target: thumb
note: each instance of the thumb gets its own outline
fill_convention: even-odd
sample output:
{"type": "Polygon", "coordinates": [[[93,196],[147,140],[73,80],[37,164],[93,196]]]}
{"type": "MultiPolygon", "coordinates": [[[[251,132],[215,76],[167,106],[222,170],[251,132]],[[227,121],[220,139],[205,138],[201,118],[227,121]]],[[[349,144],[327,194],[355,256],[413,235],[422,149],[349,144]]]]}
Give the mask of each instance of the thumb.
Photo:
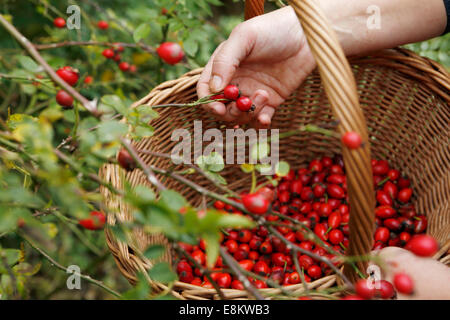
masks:
{"type": "Polygon", "coordinates": [[[212,92],[218,92],[224,89],[225,86],[230,83],[236,71],[240,64],[247,56],[249,54],[254,43],[254,37],[248,28],[239,27],[234,29],[230,36],[218,49],[219,49],[215,56],[213,61],[209,85],[212,92]]]}

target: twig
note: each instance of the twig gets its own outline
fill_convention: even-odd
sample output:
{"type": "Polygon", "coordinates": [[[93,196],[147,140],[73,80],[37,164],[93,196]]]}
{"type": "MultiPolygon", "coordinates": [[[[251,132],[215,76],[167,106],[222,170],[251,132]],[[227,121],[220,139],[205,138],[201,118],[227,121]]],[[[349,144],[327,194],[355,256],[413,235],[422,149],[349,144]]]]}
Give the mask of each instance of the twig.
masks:
{"type": "Polygon", "coordinates": [[[123,46],[121,47],[141,48],[145,51],[152,53],[156,52],[154,48],[150,46],[143,44],[130,43],[120,42],[110,42],[88,41],[65,41],[63,42],[43,44],[32,44],[38,50],[45,50],[63,47],[70,46],[97,46],[114,47],[123,46]]]}
{"type": "Polygon", "coordinates": [[[165,190],[166,188],[158,179],[151,168],[145,164],[138,154],[136,152],[132,146],[123,138],[120,139],[120,140],[122,144],[127,150],[143,171],[147,178],[151,184],[156,186],[156,188],[160,191],[165,190]]]}
{"type": "Polygon", "coordinates": [[[237,276],[238,280],[242,283],[245,289],[257,299],[260,300],[266,300],[250,282],[242,273],[237,266],[237,264],[235,260],[229,255],[223,247],[220,247],[220,253],[225,263],[229,266],[233,273],[237,276]]]}
{"type": "MultiPolygon", "coordinates": [[[[222,185],[218,182],[209,176],[208,176],[206,172],[199,167],[192,164],[183,164],[187,167],[191,168],[195,170],[203,176],[210,181],[219,189],[223,192],[229,194],[233,196],[237,196],[237,193],[226,187],[222,185]]],[[[168,159],[171,159],[171,155],[170,155],[166,153],[155,152],[147,150],[137,149],[136,151],[139,153],[160,157],[168,159]]]]}
{"type": "Polygon", "coordinates": [[[55,82],[77,100],[82,104],[84,108],[93,114],[94,116],[98,117],[102,114],[98,110],[95,101],[90,101],[83,96],[74,89],[55,73],[55,72],[42,57],[30,41],[24,36],[10,23],[0,14],[0,23],[26,50],[44,69],[52,79],[55,82]]]}
{"type": "MultiPolygon", "coordinates": [[[[66,272],[67,274],[68,270],[68,269],[56,261],[43,250],[34,244],[32,240],[22,232],[18,232],[19,236],[21,236],[31,247],[37,251],[53,265],[57,268],[66,272]]],[[[112,289],[105,285],[100,281],[92,278],[90,276],[75,272],[72,274],[75,274],[79,276],[83,279],[95,285],[96,285],[105,290],[111,294],[119,298],[122,298],[121,294],[112,289]]]]}

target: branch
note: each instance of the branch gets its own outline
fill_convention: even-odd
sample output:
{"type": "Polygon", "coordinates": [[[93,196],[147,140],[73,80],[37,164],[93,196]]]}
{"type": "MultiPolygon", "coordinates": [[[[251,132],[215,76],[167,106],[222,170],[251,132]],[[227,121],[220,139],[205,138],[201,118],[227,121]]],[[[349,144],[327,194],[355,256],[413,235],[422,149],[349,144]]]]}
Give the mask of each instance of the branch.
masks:
{"type": "MultiPolygon", "coordinates": [[[[51,257],[43,250],[35,245],[31,239],[26,236],[23,232],[18,232],[19,236],[21,236],[31,247],[37,251],[53,265],[57,268],[66,272],[66,273],[70,273],[67,268],[63,266],[56,261],[51,257]]],[[[75,274],[79,276],[83,279],[95,285],[96,285],[105,290],[111,294],[119,298],[122,298],[121,294],[105,285],[101,281],[91,278],[90,276],[74,272],[73,274],[75,274]]]]}
{"type": "Polygon", "coordinates": [[[30,41],[24,36],[10,23],[0,14],[0,23],[26,50],[44,69],[47,72],[51,79],[83,105],[83,107],[96,117],[98,117],[102,114],[97,109],[95,101],[90,101],[83,96],[74,89],[55,73],[55,72],[42,57],[30,41]]]}
{"type": "Polygon", "coordinates": [[[223,258],[224,262],[228,265],[233,272],[238,278],[238,280],[242,283],[246,290],[247,291],[253,295],[256,299],[261,300],[266,300],[250,282],[240,271],[238,266],[234,259],[229,255],[223,247],[220,247],[220,253],[223,258]]]}
{"type": "Polygon", "coordinates": [[[123,138],[120,139],[120,140],[122,144],[127,150],[143,171],[147,178],[151,184],[156,186],[156,188],[160,191],[165,190],[166,188],[158,179],[151,168],[145,164],[138,154],[136,152],[132,146],[123,138]]]}
{"type": "Polygon", "coordinates": [[[156,52],[154,48],[150,46],[143,44],[130,43],[118,42],[110,42],[88,41],[65,41],[63,42],[43,44],[33,44],[34,48],[38,50],[44,50],[57,48],[69,46],[97,46],[114,47],[118,46],[136,48],[141,48],[145,51],[153,54],[156,52]]]}

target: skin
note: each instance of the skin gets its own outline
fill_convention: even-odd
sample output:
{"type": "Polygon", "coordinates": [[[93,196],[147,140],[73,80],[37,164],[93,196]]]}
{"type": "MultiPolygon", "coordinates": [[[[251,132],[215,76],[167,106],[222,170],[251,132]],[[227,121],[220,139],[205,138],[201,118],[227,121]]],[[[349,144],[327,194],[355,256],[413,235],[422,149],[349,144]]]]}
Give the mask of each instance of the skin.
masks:
{"type": "Polygon", "coordinates": [[[405,272],[411,277],[414,283],[414,294],[410,295],[398,294],[396,298],[404,300],[408,299],[415,300],[450,300],[450,268],[443,264],[431,258],[419,257],[404,249],[396,247],[386,247],[378,252],[378,256],[384,261],[386,265],[382,272],[383,279],[393,283],[393,274],[400,272],[405,272]]]}
{"type": "MultiPolygon", "coordinates": [[[[202,73],[197,86],[197,93],[200,98],[220,91],[230,83],[239,85],[241,92],[251,98],[256,108],[254,113],[241,113],[232,102],[227,105],[217,102],[204,106],[205,110],[217,116],[220,120],[241,123],[250,123],[256,127],[268,127],[277,107],[300,85],[316,66],[299,21],[291,7],[286,7],[238,24],[227,40],[216,49],[202,73]]],[[[314,0],[320,5],[336,33],[346,55],[364,54],[373,51],[425,40],[442,34],[447,22],[443,0],[314,0]],[[368,29],[366,23],[371,14],[366,11],[372,5],[379,7],[381,15],[381,29],[368,29]]],[[[415,294],[411,296],[399,295],[398,299],[450,299],[450,269],[442,264],[429,258],[418,257],[403,249],[394,247],[389,247],[381,250],[378,254],[387,261],[387,266],[383,271],[385,279],[392,282],[393,274],[400,271],[406,272],[412,277],[415,284],[415,294]]]]}
{"type": "MultiPolygon", "coordinates": [[[[264,15],[253,18],[238,25],[226,41],[217,48],[203,71],[197,86],[197,93],[200,98],[222,90],[228,83],[237,84],[243,94],[251,98],[256,108],[254,113],[241,113],[233,102],[228,105],[218,102],[203,106],[207,111],[211,112],[224,121],[232,121],[238,123],[251,123],[257,127],[268,127],[276,108],[300,85],[316,66],[299,21],[293,9],[289,6],[264,15]]],[[[346,55],[362,54],[372,51],[424,40],[443,34],[446,24],[446,17],[444,5],[442,0],[323,0],[315,0],[323,10],[337,34],[340,42],[346,55]],[[380,8],[381,29],[367,29],[367,20],[374,12],[367,13],[367,9],[374,5],[380,8]]]]}

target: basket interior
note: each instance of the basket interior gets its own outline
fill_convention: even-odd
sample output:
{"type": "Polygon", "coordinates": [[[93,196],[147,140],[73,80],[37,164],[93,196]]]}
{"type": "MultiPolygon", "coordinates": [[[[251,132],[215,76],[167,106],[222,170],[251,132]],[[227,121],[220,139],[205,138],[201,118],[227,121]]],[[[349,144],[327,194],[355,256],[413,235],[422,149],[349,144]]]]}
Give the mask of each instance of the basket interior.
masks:
{"type": "MultiPolygon", "coordinates": [[[[448,102],[421,82],[393,68],[376,64],[352,64],[361,104],[366,118],[370,139],[372,158],[379,159],[387,159],[389,163],[411,179],[414,191],[413,198],[418,212],[425,214],[429,220],[428,232],[442,244],[450,239],[450,171],[449,130],[450,110],[448,102]]],[[[281,106],[276,111],[272,124],[272,128],[280,129],[280,133],[296,129],[305,124],[332,125],[335,121],[317,71],[310,75],[300,88],[281,106]]],[[[203,129],[218,128],[223,132],[232,125],[222,123],[199,108],[170,108],[162,109],[160,117],[152,122],[155,132],[153,137],[140,141],[134,145],[137,150],[148,150],[159,152],[170,153],[178,141],[171,141],[172,130],[183,128],[193,132],[194,120],[201,120],[203,129]]],[[[293,169],[298,169],[314,158],[326,155],[331,156],[340,152],[341,145],[338,139],[314,133],[303,133],[280,140],[280,159],[288,162],[293,169]]],[[[176,94],[160,92],[159,99],[146,101],[150,104],[190,102],[197,99],[195,85],[197,76],[192,76],[176,94]]],[[[250,185],[250,175],[243,173],[238,165],[227,165],[222,174],[228,183],[228,187],[237,191],[247,190],[250,185]]],[[[191,189],[169,178],[159,176],[162,182],[169,188],[179,191],[194,205],[201,204],[201,196],[191,189]]],[[[142,250],[150,244],[165,241],[161,236],[149,236],[136,229],[134,243],[142,250]]],[[[141,154],[142,159],[148,164],[164,168],[177,169],[170,160],[141,154]]],[[[126,173],[126,179],[133,185],[150,185],[139,169],[126,173]]],[[[119,210],[118,217],[124,220],[132,220],[131,212],[117,199],[112,199],[109,203],[119,210]]],[[[194,174],[188,177],[200,185],[214,190],[214,186],[202,176],[194,174]]],[[[124,172],[120,169],[116,168],[105,178],[110,181],[119,179],[124,172]]],[[[125,261],[126,267],[131,272],[136,266],[134,261],[125,261]]],[[[166,252],[165,260],[170,260],[170,252],[166,252]]],[[[111,181],[120,188],[121,181],[111,181]]],[[[108,217],[110,223],[114,223],[114,217],[108,217]]],[[[168,81],[167,88],[173,84],[168,81]]],[[[205,141],[204,146],[211,143],[205,141]]]]}

